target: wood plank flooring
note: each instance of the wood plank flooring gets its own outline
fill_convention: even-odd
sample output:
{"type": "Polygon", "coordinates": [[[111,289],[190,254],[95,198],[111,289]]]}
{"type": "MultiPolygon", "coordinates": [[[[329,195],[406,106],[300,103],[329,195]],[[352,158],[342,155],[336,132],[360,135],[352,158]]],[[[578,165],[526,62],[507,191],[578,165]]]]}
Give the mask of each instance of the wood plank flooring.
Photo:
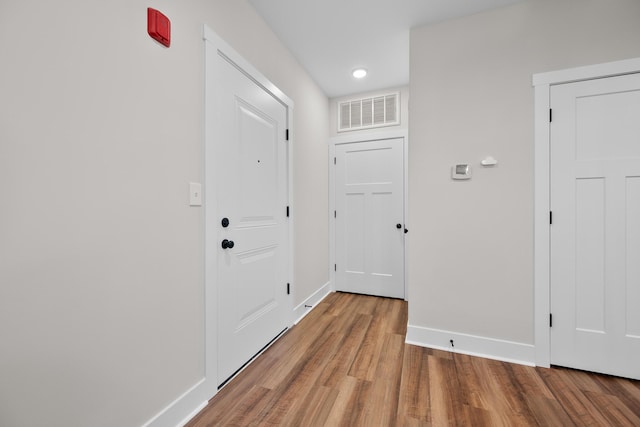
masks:
{"type": "Polygon", "coordinates": [[[404,344],[408,307],[405,301],[342,293],[330,295],[219,392],[202,412],[189,423],[189,427],[216,426],[563,426],[640,426],[640,382],[560,368],[549,369],[529,367],[404,344]]]}

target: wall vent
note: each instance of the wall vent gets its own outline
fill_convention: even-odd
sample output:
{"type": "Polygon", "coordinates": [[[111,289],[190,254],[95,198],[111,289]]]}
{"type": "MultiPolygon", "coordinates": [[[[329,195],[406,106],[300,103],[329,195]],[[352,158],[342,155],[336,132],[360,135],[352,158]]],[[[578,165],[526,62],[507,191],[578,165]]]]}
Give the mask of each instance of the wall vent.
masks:
{"type": "Polygon", "coordinates": [[[389,94],[339,102],[338,107],[338,132],[358,130],[386,126],[396,125],[400,124],[399,92],[389,94]]]}

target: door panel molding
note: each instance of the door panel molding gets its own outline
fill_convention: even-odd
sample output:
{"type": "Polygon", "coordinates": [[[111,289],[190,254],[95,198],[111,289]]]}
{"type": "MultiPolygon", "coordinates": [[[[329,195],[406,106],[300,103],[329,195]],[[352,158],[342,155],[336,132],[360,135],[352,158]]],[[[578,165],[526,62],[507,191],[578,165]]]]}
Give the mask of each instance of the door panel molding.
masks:
{"type": "Polygon", "coordinates": [[[535,360],[536,366],[550,367],[550,203],[550,102],[551,86],[567,83],[622,75],[640,72],[640,58],[626,60],[606,63],[536,74],[532,76],[535,100],[534,111],[534,328],[535,360]]]}

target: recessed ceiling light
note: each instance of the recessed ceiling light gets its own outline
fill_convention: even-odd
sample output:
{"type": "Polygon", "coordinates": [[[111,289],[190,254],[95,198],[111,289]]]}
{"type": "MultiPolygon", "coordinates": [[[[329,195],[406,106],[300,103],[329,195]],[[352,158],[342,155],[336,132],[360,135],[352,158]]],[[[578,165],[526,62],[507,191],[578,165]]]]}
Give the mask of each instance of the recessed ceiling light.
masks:
{"type": "Polygon", "coordinates": [[[359,68],[354,70],[353,70],[352,74],[354,78],[360,79],[365,77],[367,74],[367,70],[363,68],[359,68]]]}

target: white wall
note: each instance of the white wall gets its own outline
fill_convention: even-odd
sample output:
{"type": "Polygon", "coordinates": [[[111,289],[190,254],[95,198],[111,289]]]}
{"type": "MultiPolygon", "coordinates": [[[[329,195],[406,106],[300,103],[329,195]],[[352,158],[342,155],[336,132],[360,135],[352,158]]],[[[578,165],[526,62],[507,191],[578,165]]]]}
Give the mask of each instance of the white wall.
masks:
{"type": "MultiPolygon", "coordinates": [[[[409,179],[409,239],[409,324],[416,327],[497,339],[515,343],[533,344],[533,95],[531,76],[535,73],[640,56],[640,2],[633,0],[532,0],[512,6],[440,24],[413,29],[411,33],[411,53],[409,179]],[[474,167],[472,181],[453,182],[450,178],[450,166],[467,161],[474,167]],[[494,169],[482,168],[479,163],[488,154],[500,161],[494,169]]],[[[448,346],[445,334],[443,341],[432,344],[448,346]]]]}
{"type": "Polygon", "coordinates": [[[132,426],[144,423],[204,376],[204,268],[203,209],[188,207],[188,181],[203,182],[204,46],[201,24],[209,25],[294,100],[295,181],[296,255],[294,290],[297,304],[328,281],[327,179],[328,100],[245,0],[195,0],[191,2],[123,0],[107,2],[72,0],[57,1],[2,0],[0,10],[0,426],[132,426]],[[173,41],[169,50],[158,45],[146,35],[146,7],[160,8],[172,21],[173,41]]]}

